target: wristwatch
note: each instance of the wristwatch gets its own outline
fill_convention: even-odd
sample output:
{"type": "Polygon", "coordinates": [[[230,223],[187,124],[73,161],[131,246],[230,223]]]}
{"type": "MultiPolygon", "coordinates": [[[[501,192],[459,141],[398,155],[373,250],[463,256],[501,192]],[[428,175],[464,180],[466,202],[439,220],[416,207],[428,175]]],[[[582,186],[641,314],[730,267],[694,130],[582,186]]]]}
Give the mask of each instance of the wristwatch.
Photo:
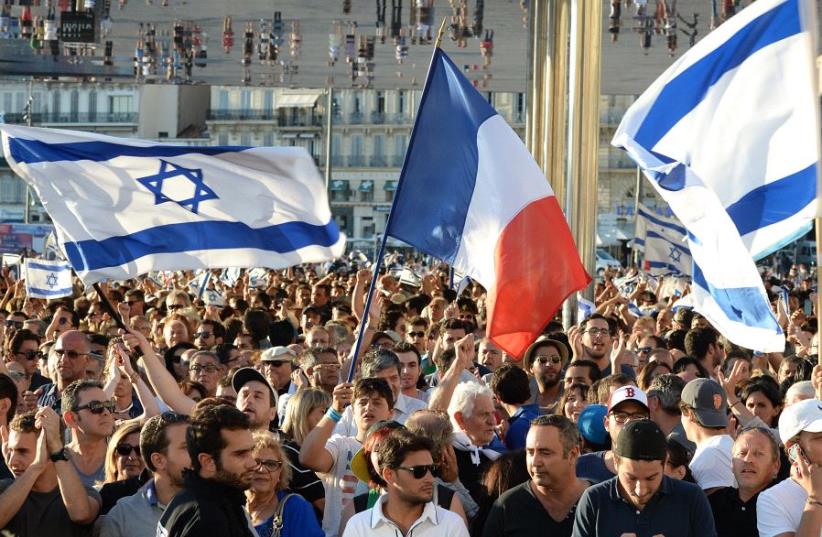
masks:
{"type": "Polygon", "coordinates": [[[69,461],[65,448],[63,448],[49,455],[49,457],[52,462],[65,461],[69,461]]]}

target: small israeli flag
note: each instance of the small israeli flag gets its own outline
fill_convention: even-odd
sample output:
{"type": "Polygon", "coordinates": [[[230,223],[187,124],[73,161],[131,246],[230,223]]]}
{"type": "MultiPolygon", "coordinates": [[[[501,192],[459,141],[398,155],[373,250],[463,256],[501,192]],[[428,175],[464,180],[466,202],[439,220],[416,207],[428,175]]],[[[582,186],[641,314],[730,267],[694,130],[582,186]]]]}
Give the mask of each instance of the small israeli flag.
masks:
{"type": "Polygon", "coordinates": [[[42,259],[27,259],[24,265],[25,283],[27,295],[32,298],[49,299],[72,295],[73,291],[72,284],[72,268],[66,261],[53,261],[42,259]]]}
{"type": "Polygon", "coordinates": [[[596,311],[596,306],[593,302],[588,300],[584,298],[582,294],[578,292],[577,295],[577,323],[580,323],[596,311]]]}

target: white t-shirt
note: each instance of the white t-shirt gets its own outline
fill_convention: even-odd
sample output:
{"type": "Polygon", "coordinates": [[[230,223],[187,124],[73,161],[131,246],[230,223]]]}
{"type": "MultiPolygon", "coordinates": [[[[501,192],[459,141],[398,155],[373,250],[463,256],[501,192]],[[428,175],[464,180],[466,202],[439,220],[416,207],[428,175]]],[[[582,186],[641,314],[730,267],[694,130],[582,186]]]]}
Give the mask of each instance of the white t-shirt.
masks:
{"type": "Polygon", "coordinates": [[[698,446],[690,464],[690,468],[694,478],[699,486],[704,490],[720,487],[738,487],[732,469],[732,459],[733,439],[728,435],[719,435],[711,438],[698,446]]]}
{"type": "Polygon", "coordinates": [[[806,491],[796,482],[789,478],[761,492],[757,500],[757,527],[761,537],[771,537],[789,532],[796,532],[799,528],[807,497],[806,491]]]}
{"type": "Polygon", "coordinates": [[[351,462],[355,454],[361,447],[361,443],[353,437],[334,435],[328,441],[325,447],[335,461],[329,473],[317,473],[323,482],[325,489],[325,504],[322,527],[327,537],[336,537],[339,532],[340,520],[343,509],[347,504],[352,502],[358,480],[351,470],[351,462]]]}
{"type": "MultiPolygon", "coordinates": [[[[462,518],[454,513],[428,502],[425,506],[422,515],[411,527],[408,532],[408,537],[468,537],[469,533],[462,518]]],[[[373,508],[357,514],[352,517],[346,526],[343,537],[395,537],[402,535],[398,527],[383,514],[382,506],[386,500],[386,495],[382,495],[373,508]]]]}

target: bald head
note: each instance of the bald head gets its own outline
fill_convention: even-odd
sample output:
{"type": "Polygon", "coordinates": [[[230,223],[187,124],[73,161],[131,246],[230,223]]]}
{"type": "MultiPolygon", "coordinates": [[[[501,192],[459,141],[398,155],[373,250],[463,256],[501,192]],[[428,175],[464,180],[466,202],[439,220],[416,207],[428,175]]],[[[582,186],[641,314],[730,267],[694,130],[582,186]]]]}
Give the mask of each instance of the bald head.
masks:
{"type": "Polygon", "coordinates": [[[54,346],[54,351],[57,356],[57,360],[56,367],[60,385],[66,386],[75,380],[82,379],[85,373],[85,369],[89,358],[90,346],[90,342],[86,334],[76,330],[71,330],[61,334],[54,346]]]}

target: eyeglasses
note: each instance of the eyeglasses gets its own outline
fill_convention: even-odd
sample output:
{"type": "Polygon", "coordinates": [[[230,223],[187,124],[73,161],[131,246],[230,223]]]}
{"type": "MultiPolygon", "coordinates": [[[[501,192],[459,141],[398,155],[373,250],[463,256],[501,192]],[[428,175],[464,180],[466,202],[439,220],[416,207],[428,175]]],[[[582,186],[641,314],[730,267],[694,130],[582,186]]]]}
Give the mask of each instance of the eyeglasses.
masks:
{"type": "Polygon", "coordinates": [[[38,351],[30,350],[28,351],[15,353],[15,356],[22,356],[26,358],[24,359],[31,360],[39,359],[44,356],[42,352],[38,351]]]}
{"type": "Polygon", "coordinates": [[[202,365],[194,364],[189,367],[189,371],[197,373],[204,371],[207,373],[212,373],[216,372],[220,368],[216,365],[210,364],[206,365],[202,365]]]}
{"type": "Polygon", "coordinates": [[[167,309],[173,311],[175,310],[184,308],[184,305],[176,304],[172,304],[167,306],[167,309]]]}
{"type": "Polygon", "coordinates": [[[423,331],[412,331],[407,334],[411,337],[423,337],[425,336],[425,332],[423,331]]]}
{"type": "Polygon", "coordinates": [[[76,412],[87,409],[93,414],[98,415],[102,414],[106,410],[110,413],[114,412],[115,406],[114,401],[103,401],[93,400],[86,404],[77,407],[73,410],[76,412]]]}
{"type": "Polygon", "coordinates": [[[642,347],[637,349],[637,353],[642,354],[646,354],[650,353],[653,349],[652,347],[642,347]]]}
{"type": "Polygon", "coordinates": [[[616,412],[612,412],[611,415],[618,424],[623,424],[632,421],[647,419],[649,419],[648,413],[638,413],[616,412]]]}
{"type": "Polygon", "coordinates": [[[118,455],[125,457],[129,455],[134,451],[135,457],[141,457],[140,446],[138,445],[132,445],[128,443],[120,443],[116,445],[115,449],[118,455]]]}
{"type": "Polygon", "coordinates": [[[290,363],[290,360],[269,360],[262,363],[266,366],[275,367],[280,367],[287,363],[290,363]]]}
{"type": "Polygon", "coordinates": [[[609,329],[604,329],[593,328],[585,330],[585,334],[586,333],[593,337],[600,336],[605,336],[610,334],[609,329]]]}
{"type": "Polygon", "coordinates": [[[562,360],[561,356],[557,355],[550,356],[538,356],[534,358],[540,365],[557,364],[561,364],[562,360]]]}
{"type": "Polygon", "coordinates": [[[54,349],[54,351],[57,355],[61,357],[64,355],[68,356],[72,360],[76,359],[81,356],[88,356],[90,353],[82,353],[72,350],[58,349],[54,349]]]}
{"type": "Polygon", "coordinates": [[[128,304],[126,305],[131,306],[140,302],[142,302],[138,300],[128,300],[123,303],[128,304]]]}
{"type": "Polygon", "coordinates": [[[268,472],[273,472],[281,468],[283,463],[283,460],[265,459],[255,459],[256,469],[264,469],[268,472]]]}
{"type": "Polygon", "coordinates": [[[205,339],[209,338],[214,334],[211,332],[198,332],[194,334],[196,340],[201,338],[205,339]]]}
{"type": "Polygon", "coordinates": [[[410,472],[415,479],[422,479],[426,474],[430,472],[433,476],[438,469],[438,465],[434,464],[428,465],[419,465],[408,467],[399,466],[397,469],[406,471],[410,472]]]}
{"type": "Polygon", "coordinates": [[[313,366],[316,368],[325,369],[323,368],[334,369],[339,369],[341,368],[341,364],[337,363],[320,363],[313,366]]]}
{"type": "Polygon", "coordinates": [[[23,327],[24,321],[7,320],[6,319],[5,323],[7,327],[18,329],[23,327]]]}

